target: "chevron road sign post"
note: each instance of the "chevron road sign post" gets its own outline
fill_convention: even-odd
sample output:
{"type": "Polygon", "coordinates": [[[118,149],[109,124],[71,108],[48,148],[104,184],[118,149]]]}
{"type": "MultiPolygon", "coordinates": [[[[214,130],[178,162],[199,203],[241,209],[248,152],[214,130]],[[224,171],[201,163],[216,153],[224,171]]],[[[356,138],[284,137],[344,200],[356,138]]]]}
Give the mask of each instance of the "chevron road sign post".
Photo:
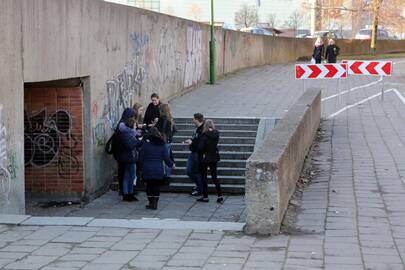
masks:
{"type": "Polygon", "coordinates": [[[305,80],[310,79],[338,79],[338,83],[337,86],[340,98],[339,79],[343,79],[347,78],[347,64],[343,63],[337,64],[296,64],[295,69],[295,78],[298,80],[303,80],[303,91],[305,91],[305,80]]]}
{"type": "MultiPolygon", "coordinates": [[[[378,76],[383,77],[392,75],[393,67],[393,61],[373,61],[353,60],[346,60],[342,63],[347,63],[348,67],[348,75],[357,75],[378,76]]],[[[382,80],[381,100],[384,100],[384,80],[382,80]]]]}
{"type": "Polygon", "coordinates": [[[380,76],[391,76],[392,74],[392,69],[393,65],[392,61],[372,61],[350,60],[346,62],[348,66],[348,74],[351,75],[359,75],[380,76]]]}
{"type": "Polygon", "coordinates": [[[343,63],[338,64],[296,64],[296,74],[295,72],[296,79],[336,79],[347,78],[347,64],[343,63]]]}

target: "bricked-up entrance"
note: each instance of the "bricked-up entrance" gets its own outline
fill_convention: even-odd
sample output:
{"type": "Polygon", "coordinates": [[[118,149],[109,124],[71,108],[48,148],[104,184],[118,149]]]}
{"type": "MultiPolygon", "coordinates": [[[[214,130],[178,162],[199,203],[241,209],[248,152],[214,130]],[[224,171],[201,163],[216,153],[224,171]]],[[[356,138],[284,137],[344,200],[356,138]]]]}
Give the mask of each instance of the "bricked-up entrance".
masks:
{"type": "Polygon", "coordinates": [[[83,155],[83,95],[81,87],[42,87],[26,85],[24,99],[25,103],[24,110],[25,115],[24,126],[25,168],[25,182],[27,195],[36,198],[54,200],[69,200],[81,198],[84,190],[83,155]]]}

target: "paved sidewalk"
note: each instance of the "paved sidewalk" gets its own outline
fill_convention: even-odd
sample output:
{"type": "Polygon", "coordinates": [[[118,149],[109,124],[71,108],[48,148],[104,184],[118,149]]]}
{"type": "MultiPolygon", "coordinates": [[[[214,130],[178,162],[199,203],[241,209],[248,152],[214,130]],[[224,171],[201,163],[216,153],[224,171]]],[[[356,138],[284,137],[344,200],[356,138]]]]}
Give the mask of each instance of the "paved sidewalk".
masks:
{"type": "MultiPolygon", "coordinates": [[[[174,230],[156,230],[69,226],[0,226],[0,267],[7,269],[161,269],[169,270],[180,269],[329,269],[333,270],[380,269],[405,269],[405,147],[405,105],[399,97],[405,97],[405,63],[396,64],[394,76],[385,80],[384,86],[389,92],[385,94],[383,103],[379,95],[382,84],[377,78],[358,77],[339,83],[342,91],[351,88],[356,88],[349,94],[345,94],[340,97],[330,97],[338,93],[336,81],[313,81],[307,83],[307,87],[316,86],[324,88],[322,135],[318,150],[312,158],[312,165],[320,172],[303,193],[296,221],[288,234],[266,238],[245,236],[239,233],[210,231],[174,230]],[[327,117],[338,112],[332,119],[327,117]]],[[[298,83],[291,78],[293,65],[274,65],[243,72],[212,88],[205,86],[172,102],[176,116],[190,116],[196,109],[210,116],[282,116],[301,91],[298,83]],[[231,102],[228,96],[236,98],[231,102]]]]}
{"type": "Polygon", "coordinates": [[[27,207],[26,214],[36,216],[53,216],[76,217],[85,217],[121,219],[137,219],[144,218],[177,219],[187,221],[214,221],[237,222],[245,222],[244,210],[245,210],[244,196],[224,196],[224,204],[220,204],[216,203],[216,196],[210,195],[210,203],[202,203],[196,202],[196,197],[192,197],[187,194],[175,193],[162,193],[159,202],[158,210],[152,211],[144,208],[147,203],[147,198],[145,192],[140,192],[137,196],[139,201],[130,203],[122,201],[115,191],[109,191],[108,193],[85,205],[79,205],[43,207],[36,203],[31,202],[27,207]]]}

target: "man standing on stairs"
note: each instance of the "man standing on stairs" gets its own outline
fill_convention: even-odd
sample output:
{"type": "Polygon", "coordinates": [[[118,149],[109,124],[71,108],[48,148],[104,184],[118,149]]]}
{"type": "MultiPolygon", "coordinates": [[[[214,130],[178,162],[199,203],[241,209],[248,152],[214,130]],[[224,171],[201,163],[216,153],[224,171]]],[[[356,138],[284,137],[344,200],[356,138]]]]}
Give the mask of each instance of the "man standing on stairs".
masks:
{"type": "Polygon", "coordinates": [[[188,144],[191,152],[189,155],[187,163],[187,174],[189,177],[196,185],[191,194],[193,196],[202,196],[202,182],[199,157],[198,153],[198,149],[199,141],[201,137],[203,129],[204,123],[204,116],[200,113],[195,113],[193,119],[193,123],[195,124],[196,128],[195,132],[193,133],[192,138],[185,141],[184,143],[188,144]]]}

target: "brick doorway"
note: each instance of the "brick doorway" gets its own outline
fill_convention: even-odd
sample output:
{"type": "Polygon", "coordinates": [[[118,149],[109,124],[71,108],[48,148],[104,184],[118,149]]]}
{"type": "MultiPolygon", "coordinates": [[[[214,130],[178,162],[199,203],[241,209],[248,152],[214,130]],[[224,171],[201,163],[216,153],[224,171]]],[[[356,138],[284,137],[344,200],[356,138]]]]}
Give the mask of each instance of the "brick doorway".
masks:
{"type": "Polygon", "coordinates": [[[27,199],[45,201],[79,201],[83,198],[84,186],[83,141],[83,92],[81,87],[77,86],[74,80],[29,84],[25,84],[24,107],[24,141],[25,163],[25,186],[27,199]]]}

